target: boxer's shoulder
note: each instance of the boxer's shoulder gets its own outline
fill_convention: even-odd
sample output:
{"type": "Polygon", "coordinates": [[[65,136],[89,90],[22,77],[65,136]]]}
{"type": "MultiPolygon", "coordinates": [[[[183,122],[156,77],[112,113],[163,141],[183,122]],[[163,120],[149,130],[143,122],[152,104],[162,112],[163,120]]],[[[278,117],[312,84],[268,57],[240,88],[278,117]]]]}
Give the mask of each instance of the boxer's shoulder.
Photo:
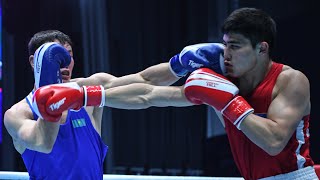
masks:
{"type": "Polygon", "coordinates": [[[33,114],[31,109],[29,105],[26,100],[27,99],[22,99],[22,100],[15,104],[5,112],[5,118],[12,119],[17,119],[14,117],[19,117],[21,119],[33,119],[33,114]]]}

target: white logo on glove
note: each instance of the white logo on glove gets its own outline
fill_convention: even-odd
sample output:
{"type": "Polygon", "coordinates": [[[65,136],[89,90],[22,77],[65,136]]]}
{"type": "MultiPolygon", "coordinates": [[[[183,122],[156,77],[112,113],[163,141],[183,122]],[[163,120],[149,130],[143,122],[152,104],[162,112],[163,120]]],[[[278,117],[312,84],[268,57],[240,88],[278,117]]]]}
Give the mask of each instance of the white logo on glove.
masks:
{"type": "Polygon", "coordinates": [[[63,105],[66,99],[66,97],[64,97],[64,98],[55,103],[52,103],[49,107],[51,110],[52,111],[59,109],[61,105],[63,105]]]}
{"type": "Polygon", "coordinates": [[[219,85],[219,83],[216,83],[211,81],[207,81],[206,84],[208,87],[215,87],[219,85]]]}
{"type": "Polygon", "coordinates": [[[201,64],[197,63],[192,60],[189,60],[189,61],[188,65],[192,67],[193,68],[199,68],[203,66],[203,64],[201,64]]]}

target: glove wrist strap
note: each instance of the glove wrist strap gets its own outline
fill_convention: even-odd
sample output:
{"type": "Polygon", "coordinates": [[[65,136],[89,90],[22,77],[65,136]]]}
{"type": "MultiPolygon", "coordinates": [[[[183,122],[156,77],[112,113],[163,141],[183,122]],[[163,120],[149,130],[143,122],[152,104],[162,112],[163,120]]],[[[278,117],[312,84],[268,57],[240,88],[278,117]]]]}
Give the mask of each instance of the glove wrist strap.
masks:
{"type": "Polygon", "coordinates": [[[83,86],[84,96],[84,106],[96,106],[103,107],[105,103],[105,91],[103,87],[103,86],[99,85],[101,86],[83,86]]]}
{"type": "Polygon", "coordinates": [[[243,120],[250,114],[254,112],[254,110],[242,96],[237,96],[232,100],[231,100],[221,112],[227,119],[231,122],[241,131],[240,126],[243,120]]]}

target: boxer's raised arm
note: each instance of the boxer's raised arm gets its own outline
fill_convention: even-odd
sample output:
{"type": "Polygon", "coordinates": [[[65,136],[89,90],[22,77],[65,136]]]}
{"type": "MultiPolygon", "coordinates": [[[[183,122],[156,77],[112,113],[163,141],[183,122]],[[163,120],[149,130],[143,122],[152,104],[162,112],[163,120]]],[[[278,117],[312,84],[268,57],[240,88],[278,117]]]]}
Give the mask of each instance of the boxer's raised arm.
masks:
{"type": "Polygon", "coordinates": [[[106,73],[98,73],[91,76],[87,78],[81,78],[73,80],[81,86],[86,85],[103,85],[105,89],[135,83],[144,83],[159,86],[164,86],[171,85],[177,81],[188,73],[202,67],[206,67],[211,69],[220,74],[225,74],[225,70],[223,56],[224,46],[219,43],[203,43],[187,46],[178,54],[174,56],[170,59],[168,63],[162,63],[149,67],[142,71],[137,73],[124,76],[120,77],[116,77],[106,73]]]}
{"type": "Polygon", "coordinates": [[[22,154],[26,148],[40,152],[45,153],[50,153],[56,140],[59,129],[60,123],[55,123],[47,121],[41,120],[33,120],[33,117],[28,116],[30,110],[27,104],[20,103],[13,106],[5,112],[4,117],[4,124],[7,130],[11,136],[14,144],[18,152],[22,154]]]}
{"type": "MultiPolygon", "coordinates": [[[[26,148],[40,152],[47,153],[51,152],[59,131],[60,122],[54,123],[42,119],[36,120],[34,119],[33,114],[26,100],[23,100],[13,106],[4,113],[4,124],[12,138],[18,152],[23,153],[26,148]]],[[[64,47],[57,43],[52,42],[50,43],[46,43],[40,46],[32,57],[32,62],[34,70],[35,82],[35,89],[49,84],[62,83],[60,68],[68,66],[70,64],[71,58],[68,52],[64,47]]],[[[60,119],[55,120],[59,121],[60,119]]]]}
{"type": "Polygon", "coordinates": [[[140,72],[120,77],[116,77],[110,74],[106,73],[96,73],[86,78],[77,78],[70,81],[75,82],[77,82],[80,86],[89,85],[101,85],[106,89],[119,86],[126,85],[134,83],[143,83],[155,85],[170,85],[179,80],[179,78],[172,74],[172,73],[169,68],[169,63],[161,63],[150,67],[140,72]]]}
{"type": "Polygon", "coordinates": [[[32,104],[38,116],[50,121],[54,122],[58,121],[65,110],[72,109],[77,110],[84,106],[105,106],[123,109],[144,109],[153,106],[158,107],[173,106],[180,107],[194,105],[188,101],[184,95],[184,91],[182,87],[172,86],[155,86],[142,83],[138,83],[111,88],[106,90],[101,86],[86,86],[80,87],[76,82],[67,83],[50,85],[39,88],[34,94],[33,100],[32,104]]]}

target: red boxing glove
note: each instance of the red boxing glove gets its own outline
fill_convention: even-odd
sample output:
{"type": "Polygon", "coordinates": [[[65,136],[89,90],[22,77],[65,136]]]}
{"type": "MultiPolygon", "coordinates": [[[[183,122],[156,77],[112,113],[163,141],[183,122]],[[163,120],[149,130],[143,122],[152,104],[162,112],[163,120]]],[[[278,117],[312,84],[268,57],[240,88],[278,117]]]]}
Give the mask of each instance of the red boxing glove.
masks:
{"type": "Polygon", "coordinates": [[[43,119],[48,120],[46,121],[56,122],[60,120],[63,111],[71,109],[75,110],[79,110],[82,106],[100,106],[100,107],[104,106],[105,101],[105,97],[104,88],[101,86],[86,86],[80,87],[76,82],[70,82],[72,83],[67,83],[50,85],[41,87],[36,90],[33,96],[32,105],[36,114],[43,119]]]}
{"type": "Polygon", "coordinates": [[[240,123],[250,114],[253,113],[253,109],[247,102],[243,97],[237,95],[239,91],[236,85],[235,85],[223,76],[207,68],[202,68],[193,72],[188,78],[184,87],[185,93],[186,98],[191,102],[197,104],[200,102],[210,105],[217,109],[219,111],[240,130],[240,123]]]}

